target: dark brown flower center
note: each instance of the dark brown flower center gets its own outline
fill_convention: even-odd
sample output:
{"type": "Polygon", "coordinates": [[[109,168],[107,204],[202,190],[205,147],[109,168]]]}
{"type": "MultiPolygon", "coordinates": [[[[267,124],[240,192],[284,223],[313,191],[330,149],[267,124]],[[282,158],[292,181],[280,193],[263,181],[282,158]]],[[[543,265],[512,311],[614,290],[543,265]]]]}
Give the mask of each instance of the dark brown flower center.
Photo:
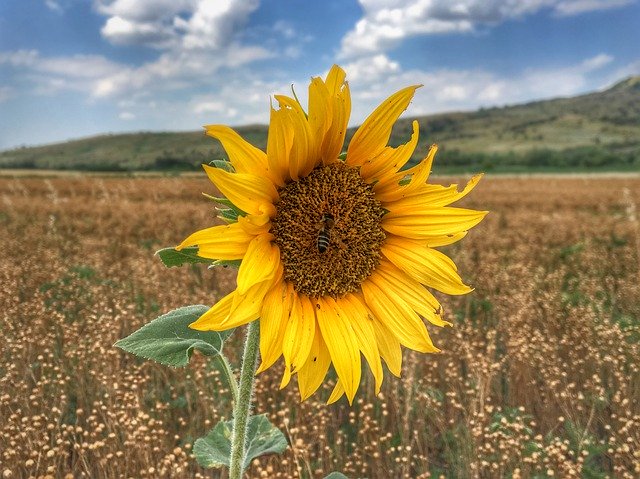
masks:
{"type": "Polygon", "coordinates": [[[376,199],[371,186],[364,182],[357,168],[350,167],[339,161],[331,165],[317,167],[307,176],[284,186],[279,190],[280,198],[276,204],[277,214],[272,220],[272,232],[279,247],[284,269],[284,279],[292,282],[296,291],[314,297],[330,295],[336,298],[357,290],[362,282],[371,274],[379,262],[381,245],[386,237],[380,223],[385,210],[376,199]]]}

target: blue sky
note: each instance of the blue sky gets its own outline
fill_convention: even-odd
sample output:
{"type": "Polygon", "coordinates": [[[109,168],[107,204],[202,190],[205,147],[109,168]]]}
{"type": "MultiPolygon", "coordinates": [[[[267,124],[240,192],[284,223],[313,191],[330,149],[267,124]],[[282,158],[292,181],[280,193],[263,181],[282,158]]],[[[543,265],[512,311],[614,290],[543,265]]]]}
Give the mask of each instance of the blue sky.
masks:
{"type": "Polygon", "coordinates": [[[353,99],[352,124],[358,124],[385,97],[405,85],[423,83],[407,114],[414,115],[517,103],[535,99],[572,95],[603,88],[627,76],[640,74],[640,3],[636,0],[376,0],[311,2],[307,0],[1,0],[0,5],[0,149],[53,142],[102,133],[147,130],[194,130],[209,122],[236,125],[267,122],[270,94],[290,92],[292,82],[303,102],[309,78],[326,73],[333,63],[341,64],[347,72],[353,99]]]}

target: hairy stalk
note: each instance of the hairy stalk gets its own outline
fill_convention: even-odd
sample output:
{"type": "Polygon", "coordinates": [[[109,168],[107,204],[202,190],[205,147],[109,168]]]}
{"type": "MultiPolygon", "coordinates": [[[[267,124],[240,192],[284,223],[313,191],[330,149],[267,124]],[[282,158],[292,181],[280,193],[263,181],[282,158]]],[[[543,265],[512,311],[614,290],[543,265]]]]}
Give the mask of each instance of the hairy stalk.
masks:
{"type": "Polygon", "coordinates": [[[222,353],[214,357],[220,363],[220,367],[226,378],[232,393],[233,402],[234,406],[238,400],[239,388],[238,383],[234,376],[233,371],[229,362],[227,358],[222,353]]]}
{"type": "Polygon", "coordinates": [[[231,444],[231,451],[229,479],[241,479],[243,472],[243,466],[245,455],[245,448],[247,424],[250,413],[254,382],[254,378],[259,347],[259,321],[256,320],[249,324],[248,329],[243,356],[239,386],[238,397],[234,405],[234,419],[231,444]]]}

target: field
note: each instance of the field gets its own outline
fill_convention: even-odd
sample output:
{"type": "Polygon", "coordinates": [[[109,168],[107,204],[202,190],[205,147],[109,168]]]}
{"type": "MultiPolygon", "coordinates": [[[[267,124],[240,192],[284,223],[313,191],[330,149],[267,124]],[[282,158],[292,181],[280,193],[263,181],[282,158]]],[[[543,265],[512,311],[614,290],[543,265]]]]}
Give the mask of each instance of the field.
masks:
{"type": "MultiPolygon", "coordinates": [[[[487,177],[463,204],[492,213],[460,243],[448,249],[465,280],[477,289],[466,297],[441,297],[454,328],[429,329],[442,354],[423,355],[405,351],[402,380],[387,374],[381,396],[374,398],[372,377],[367,376],[352,408],[343,399],[331,407],[325,404],[334,382],[332,378],[320,393],[301,405],[295,384],[279,392],[279,370],[259,375],[255,407],[285,432],[290,445],[285,454],[254,460],[248,478],[320,478],[332,471],[341,471],[352,479],[426,478],[639,477],[640,465],[640,177],[549,177],[487,177]]],[[[3,478],[182,478],[225,477],[223,472],[201,470],[190,456],[191,444],[223,417],[229,419],[231,406],[221,373],[199,355],[186,370],[173,370],[140,360],[113,347],[114,342],[163,312],[188,304],[210,304],[234,286],[234,271],[190,267],[165,269],[152,254],[160,247],[174,245],[188,234],[213,223],[213,209],[199,192],[212,190],[203,178],[76,177],[0,178],[0,238],[5,252],[0,259],[0,473],[3,478]]],[[[236,365],[243,335],[237,330],[225,350],[236,365]]],[[[435,178],[448,184],[452,178],[435,178]]]]}

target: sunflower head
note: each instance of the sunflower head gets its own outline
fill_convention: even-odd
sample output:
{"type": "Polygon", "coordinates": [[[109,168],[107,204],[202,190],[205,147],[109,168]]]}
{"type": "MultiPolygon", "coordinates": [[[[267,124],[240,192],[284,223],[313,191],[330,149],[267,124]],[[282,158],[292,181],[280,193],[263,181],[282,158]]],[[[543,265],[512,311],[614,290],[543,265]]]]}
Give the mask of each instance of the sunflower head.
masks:
{"type": "Polygon", "coordinates": [[[351,108],[349,89],[343,69],[334,65],[325,79],[313,78],[309,87],[309,104],[306,112],[296,99],[275,95],[278,108],[272,108],[266,152],[254,147],[227,126],[206,125],[206,133],[220,141],[227,152],[233,171],[203,166],[210,179],[241,214],[228,224],[210,227],[190,235],[176,249],[198,245],[198,256],[215,260],[241,260],[235,290],[223,298],[190,326],[199,330],[225,330],[260,319],[261,372],[283,357],[284,369],[281,386],[285,387],[296,373],[302,400],[317,391],[332,364],[338,379],[329,401],[333,402],[345,393],[351,404],[361,380],[361,357],[367,362],[374,377],[376,394],[380,389],[383,377],[382,359],[391,373],[400,376],[402,358],[401,345],[422,352],[436,352],[424,322],[439,326],[447,325],[440,305],[429,289],[451,294],[465,294],[472,290],[461,281],[453,261],[435,248],[459,241],[487,213],[448,206],[468,193],[479,181],[480,175],[473,177],[461,192],[456,185],[446,187],[427,183],[437,148],[432,145],[422,162],[405,169],[418,142],[418,123],[413,121],[413,134],[407,143],[394,148],[387,146],[394,123],[410,103],[417,86],[402,89],[385,100],[356,131],[345,154],[341,155],[351,108]]]}

